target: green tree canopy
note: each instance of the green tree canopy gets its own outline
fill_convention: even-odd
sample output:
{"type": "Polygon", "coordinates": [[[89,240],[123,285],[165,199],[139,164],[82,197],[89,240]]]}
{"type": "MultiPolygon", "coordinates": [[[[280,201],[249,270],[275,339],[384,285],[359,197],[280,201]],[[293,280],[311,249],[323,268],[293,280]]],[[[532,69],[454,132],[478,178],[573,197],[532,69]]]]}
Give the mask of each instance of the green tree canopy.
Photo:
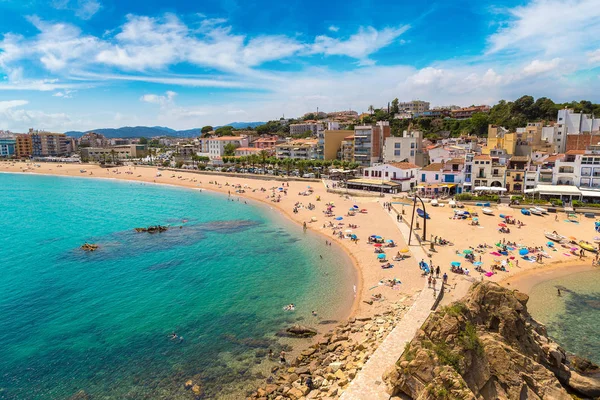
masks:
{"type": "Polygon", "coordinates": [[[213,127],[211,126],[205,126],[201,128],[201,132],[203,135],[213,130],[213,127]]]}
{"type": "Polygon", "coordinates": [[[229,143],[224,146],[224,155],[227,156],[234,156],[235,154],[236,147],[233,143],[229,143]]]}

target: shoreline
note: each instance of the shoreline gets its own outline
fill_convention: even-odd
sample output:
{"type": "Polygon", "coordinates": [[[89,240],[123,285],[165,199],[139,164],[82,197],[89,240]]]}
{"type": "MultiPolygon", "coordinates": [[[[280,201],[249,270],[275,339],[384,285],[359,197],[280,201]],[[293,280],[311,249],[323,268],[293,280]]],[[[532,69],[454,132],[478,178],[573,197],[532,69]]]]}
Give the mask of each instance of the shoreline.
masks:
{"type": "Polygon", "coordinates": [[[566,263],[556,262],[556,263],[545,265],[540,265],[539,267],[524,271],[504,279],[498,282],[502,286],[506,287],[513,290],[518,290],[529,295],[536,286],[547,281],[566,277],[571,275],[598,270],[598,268],[590,265],[584,265],[580,263],[566,263]]]}
{"type": "MultiPolygon", "coordinates": [[[[151,182],[141,179],[131,178],[131,176],[121,177],[110,177],[83,175],[69,175],[57,173],[44,173],[28,171],[0,171],[0,173],[9,174],[23,174],[43,176],[50,176],[85,179],[95,179],[108,180],[118,182],[134,182],[144,184],[149,184],[189,190],[204,191],[220,195],[227,196],[226,191],[218,187],[191,186],[173,183],[159,182],[151,182]]],[[[328,240],[335,242],[336,247],[345,254],[349,259],[356,276],[354,299],[349,311],[342,316],[341,320],[352,318],[357,316],[360,300],[363,293],[363,285],[362,273],[357,259],[336,237],[311,228],[310,224],[307,224],[307,228],[314,234],[328,240]]],[[[294,224],[302,228],[302,223],[293,218],[284,208],[275,203],[268,202],[264,200],[246,195],[246,193],[235,193],[235,196],[260,203],[255,205],[277,211],[281,217],[294,224]]],[[[158,171],[158,167],[144,167],[140,168],[153,169],[158,171]]],[[[93,165],[83,164],[80,166],[93,166],[99,169],[99,166],[93,165]]],[[[202,176],[209,176],[198,173],[193,173],[202,176]]],[[[279,181],[273,180],[268,182],[276,183],[279,181]]],[[[324,333],[319,333],[318,337],[324,333]]]]}

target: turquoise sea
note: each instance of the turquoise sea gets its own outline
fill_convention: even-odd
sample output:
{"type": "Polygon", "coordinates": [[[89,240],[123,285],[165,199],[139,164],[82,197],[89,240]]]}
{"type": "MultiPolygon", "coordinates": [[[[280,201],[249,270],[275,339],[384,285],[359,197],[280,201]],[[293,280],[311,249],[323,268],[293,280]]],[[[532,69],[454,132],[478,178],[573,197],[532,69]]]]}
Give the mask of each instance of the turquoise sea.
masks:
{"type": "Polygon", "coordinates": [[[600,365],[600,270],[593,271],[582,272],[555,279],[545,281],[534,286],[531,291],[528,308],[533,317],[546,325],[549,335],[570,352],[589,359],[600,365]],[[559,287],[562,293],[560,297],[556,294],[559,287]]]}
{"type": "Polygon", "coordinates": [[[339,249],[325,246],[324,239],[297,226],[266,205],[230,201],[227,196],[203,191],[145,184],[94,179],[7,174],[0,174],[0,399],[64,399],[81,390],[97,399],[190,399],[190,393],[182,388],[187,379],[199,380],[207,398],[240,398],[239,390],[246,390],[252,382],[269,374],[264,358],[269,348],[276,353],[295,341],[276,337],[278,331],[296,321],[313,326],[345,315],[351,306],[356,277],[349,258],[339,249]],[[136,233],[133,228],[157,224],[172,226],[169,231],[158,234],[136,233]],[[78,249],[85,242],[99,244],[100,249],[90,254],[78,249]],[[283,312],[283,305],[296,303],[296,312],[283,312]],[[167,337],[173,331],[185,340],[172,341],[167,337]],[[317,310],[319,317],[312,317],[311,310],[317,310]]]}

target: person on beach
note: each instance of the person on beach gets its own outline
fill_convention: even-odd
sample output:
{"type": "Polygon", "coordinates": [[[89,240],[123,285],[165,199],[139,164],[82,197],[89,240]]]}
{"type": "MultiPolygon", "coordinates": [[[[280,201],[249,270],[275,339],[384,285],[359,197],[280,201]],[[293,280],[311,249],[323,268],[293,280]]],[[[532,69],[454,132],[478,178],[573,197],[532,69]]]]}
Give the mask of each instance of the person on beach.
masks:
{"type": "Polygon", "coordinates": [[[447,273],[444,273],[443,278],[443,284],[446,284],[448,279],[448,277],[447,273]]]}
{"type": "Polygon", "coordinates": [[[557,294],[560,298],[561,296],[561,292],[560,288],[557,288],[557,294]]]}
{"type": "Polygon", "coordinates": [[[286,360],[285,355],[286,355],[285,351],[282,350],[280,353],[280,363],[282,364],[286,364],[286,360]]]}
{"type": "Polygon", "coordinates": [[[432,280],[431,276],[429,276],[428,279],[428,288],[431,288],[432,280]]]}
{"type": "Polygon", "coordinates": [[[436,269],[436,277],[440,278],[439,277],[441,271],[440,270],[439,264],[436,269]]]}
{"type": "Polygon", "coordinates": [[[432,279],[432,285],[435,292],[436,289],[436,282],[437,282],[435,278],[432,279]]]}

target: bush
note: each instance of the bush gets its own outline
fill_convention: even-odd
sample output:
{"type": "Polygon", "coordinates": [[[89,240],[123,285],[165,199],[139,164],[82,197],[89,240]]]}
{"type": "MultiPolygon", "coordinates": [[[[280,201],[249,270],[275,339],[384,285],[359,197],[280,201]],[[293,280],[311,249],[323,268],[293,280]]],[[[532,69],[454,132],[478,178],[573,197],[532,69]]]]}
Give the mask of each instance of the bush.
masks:
{"type": "Polygon", "coordinates": [[[457,317],[461,315],[465,312],[467,308],[466,305],[460,302],[455,302],[449,306],[444,309],[444,311],[448,314],[452,316],[457,317]]]}
{"type": "Polygon", "coordinates": [[[594,208],[600,208],[600,204],[592,203],[585,203],[579,200],[573,200],[572,204],[574,208],[575,207],[594,208]]]}
{"type": "Polygon", "coordinates": [[[467,322],[464,331],[460,335],[460,339],[464,347],[468,350],[473,350],[477,352],[477,354],[481,356],[483,352],[483,346],[478,337],[477,332],[475,326],[471,322],[467,322]]]}
{"type": "Polygon", "coordinates": [[[552,197],[549,201],[553,206],[558,207],[563,206],[563,203],[561,199],[554,198],[553,200],[552,197]]]}
{"type": "Polygon", "coordinates": [[[496,202],[500,199],[498,195],[482,195],[476,196],[470,193],[463,193],[455,196],[456,201],[472,201],[470,200],[477,201],[496,202]]]}
{"type": "Polygon", "coordinates": [[[439,359],[441,364],[446,365],[453,367],[456,371],[460,371],[460,362],[462,358],[460,354],[453,352],[449,347],[446,342],[442,342],[439,344],[434,345],[434,351],[439,359]]]}

